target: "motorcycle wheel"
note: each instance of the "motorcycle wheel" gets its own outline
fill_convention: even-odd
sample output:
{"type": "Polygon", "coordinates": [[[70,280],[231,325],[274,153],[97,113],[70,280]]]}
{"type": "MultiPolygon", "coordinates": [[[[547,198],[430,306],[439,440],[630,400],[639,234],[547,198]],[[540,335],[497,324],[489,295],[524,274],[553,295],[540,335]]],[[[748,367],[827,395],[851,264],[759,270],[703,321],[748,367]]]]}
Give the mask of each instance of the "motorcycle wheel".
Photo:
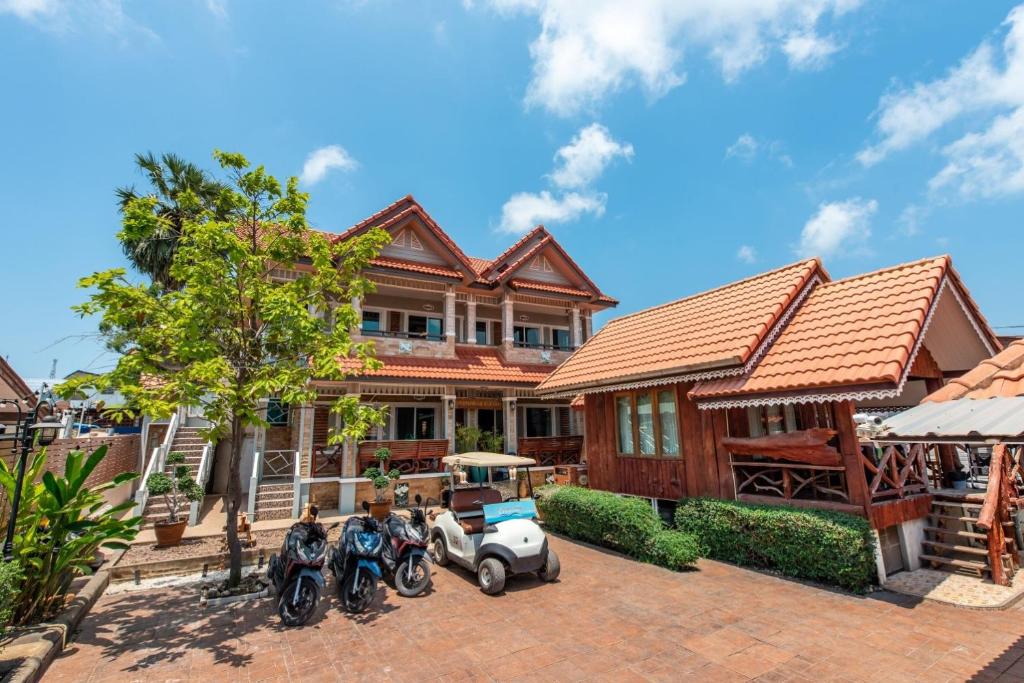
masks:
{"type": "Polygon", "coordinates": [[[359,584],[355,585],[355,573],[345,577],[340,586],[341,598],[345,611],[353,614],[362,612],[371,604],[376,593],[376,578],[368,571],[359,571],[359,584]]]}
{"type": "Polygon", "coordinates": [[[397,565],[395,577],[395,586],[399,594],[405,597],[414,597],[425,591],[431,582],[431,576],[429,563],[425,557],[420,557],[415,562],[411,571],[413,576],[409,577],[409,564],[412,560],[408,559],[397,565]]]}
{"type": "Polygon", "coordinates": [[[298,601],[293,603],[296,589],[294,580],[290,582],[280,594],[278,604],[278,612],[283,624],[290,627],[300,626],[306,623],[315,611],[320,595],[320,590],[316,582],[308,578],[300,578],[298,601]]]}

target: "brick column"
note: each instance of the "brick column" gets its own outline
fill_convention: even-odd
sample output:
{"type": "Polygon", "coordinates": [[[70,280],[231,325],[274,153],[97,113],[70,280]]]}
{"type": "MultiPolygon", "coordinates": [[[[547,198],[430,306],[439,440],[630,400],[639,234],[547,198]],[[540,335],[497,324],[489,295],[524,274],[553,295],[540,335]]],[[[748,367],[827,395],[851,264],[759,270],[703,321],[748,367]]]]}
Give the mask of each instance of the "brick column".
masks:
{"type": "Polygon", "coordinates": [[[511,397],[507,396],[503,398],[505,430],[505,452],[514,454],[518,450],[516,397],[511,397]]]}
{"type": "Polygon", "coordinates": [[[466,342],[470,344],[476,344],[476,302],[474,297],[470,296],[467,302],[466,331],[466,342]]]}
{"type": "Polygon", "coordinates": [[[571,310],[571,344],[577,347],[582,344],[582,328],[580,310],[578,306],[575,304],[571,310]]]}
{"type": "Polygon", "coordinates": [[[510,296],[506,295],[502,302],[502,318],[503,338],[502,342],[506,350],[510,350],[513,346],[514,334],[513,328],[514,322],[513,302],[510,296]]]}

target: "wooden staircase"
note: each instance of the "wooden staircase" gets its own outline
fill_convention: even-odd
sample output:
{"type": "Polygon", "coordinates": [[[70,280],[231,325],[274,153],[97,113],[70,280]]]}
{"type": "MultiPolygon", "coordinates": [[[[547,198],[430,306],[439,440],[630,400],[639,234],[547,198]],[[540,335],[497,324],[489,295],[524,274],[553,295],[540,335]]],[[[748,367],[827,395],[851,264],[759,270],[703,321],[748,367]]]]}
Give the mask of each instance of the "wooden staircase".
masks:
{"type": "MultiPolygon", "coordinates": [[[[935,492],[933,501],[920,559],[936,567],[945,566],[961,572],[973,573],[980,577],[992,574],[992,558],[996,556],[989,548],[989,534],[978,525],[978,516],[984,503],[984,493],[950,494],[935,492]]],[[[1004,570],[1012,575],[1017,549],[1012,521],[1002,521],[1006,541],[998,554],[1004,570]]]]}
{"type": "MultiPolygon", "coordinates": [[[[180,452],[185,455],[185,464],[190,467],[193,478],[197,476],[199,471],[203,450],[207,443],[206,439],[202,438],[199,433],[199,428],[191,427],[178,427],[168,453],[180,452]]],[[[152,528],[155,522],[166,520],[168,512],[166,503],[163,496],[150,496],[147,501],[143,515],[143,529],[152,528]]],[[[189,506],[187,500],[179,511],[179,517],[187,519],[189,514],[189,506]]],[[[172,474],[173,466],[167,464],[164,470],[168,475],[172,474]]]]}

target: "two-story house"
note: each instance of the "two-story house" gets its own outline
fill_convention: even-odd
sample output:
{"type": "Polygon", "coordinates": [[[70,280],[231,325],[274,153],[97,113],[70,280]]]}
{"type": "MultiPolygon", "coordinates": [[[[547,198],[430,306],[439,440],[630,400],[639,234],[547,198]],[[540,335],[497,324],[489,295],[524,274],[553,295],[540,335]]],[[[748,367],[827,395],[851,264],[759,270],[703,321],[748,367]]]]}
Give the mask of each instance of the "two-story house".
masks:
{"type": "Polygon", "coordinates": [[[373,341],[382,369],[342,382],[317,382],[320,400],[308,406],[283,406],[273,398],[268,400],[268,428],[253,434],[243,472],[252,471],[250,508],[258,520],[290,515],[303,501],[314,500],[323,507],[353,510],[370,492],[359,476],[378,447],[389,446],[406,483],[429,494],[436,487],[443,467],[439,457],[454,451],[457,426],[466,425],[503,436],[505,451],[529,453],[545,465],[579,461],[582,445],[582,412],[571,408],[569,399],[540,398],[533,389],[592,334],[594,313],[617,304],[598,287],[543,226],[538,226],[494,259],[468,257],[417,201],[408,195],[334,237],[342,241],[378,226],[393,236],[366,274],[377,288],[359,304],[362,322],[354,337],[373,341]],[[387,423],[362,442],[329,447],[327,438],[335,420],[328,407],[340,395],[355,395],[365,403],[387,407],[387,423]]]}

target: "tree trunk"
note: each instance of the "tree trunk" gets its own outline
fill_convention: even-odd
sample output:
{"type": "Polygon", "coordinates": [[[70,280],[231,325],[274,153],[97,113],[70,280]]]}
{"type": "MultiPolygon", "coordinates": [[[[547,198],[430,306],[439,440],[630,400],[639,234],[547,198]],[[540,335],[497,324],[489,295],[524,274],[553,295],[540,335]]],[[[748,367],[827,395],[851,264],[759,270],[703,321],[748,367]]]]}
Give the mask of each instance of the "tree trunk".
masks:
{"type": "Polygon", "coordinates": [[[241,491],[240,468],[244,431],[240,417],[234,416],[231,423],[231,447],[229,453],[229,473],[225,497],[227,516],[227,535],[229,554],[229,563],[230,571],[228,581],[230,588],[239,585],[241,581],[241,545],[238,533],[238,514],[241,504],[241,491]]]}

